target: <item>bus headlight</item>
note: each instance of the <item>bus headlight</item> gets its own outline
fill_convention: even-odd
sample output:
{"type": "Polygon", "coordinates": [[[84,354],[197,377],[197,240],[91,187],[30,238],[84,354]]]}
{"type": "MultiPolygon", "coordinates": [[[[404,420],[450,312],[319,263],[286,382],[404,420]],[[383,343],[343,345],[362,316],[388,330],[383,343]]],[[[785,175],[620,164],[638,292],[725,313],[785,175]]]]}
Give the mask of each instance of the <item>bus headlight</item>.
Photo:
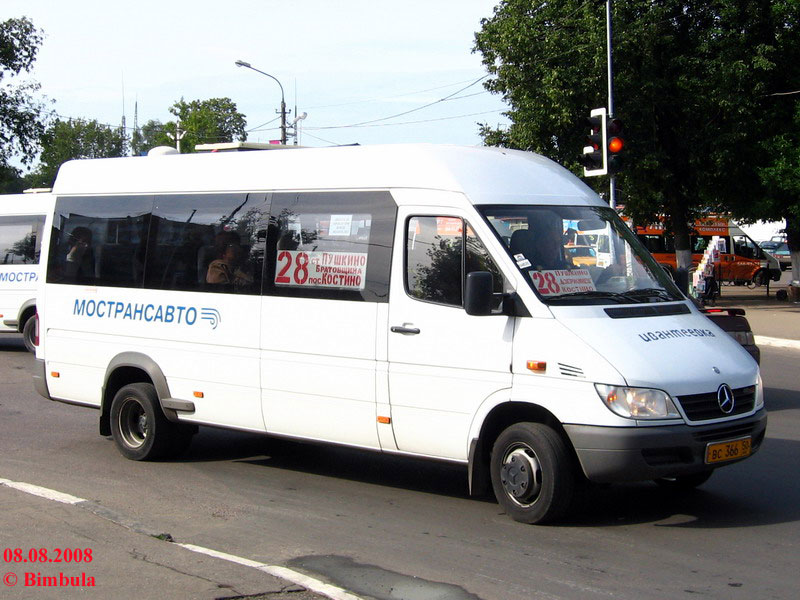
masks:
{"type": "Polygon", "coordinates": [[[658,419],[681,418],[672,400],[668,394],[661,390],[645,388],[636,388],[599,384],[595,384],[595,388],[606,406],[614,413],[625,418],[638,419],[658,419]]]}
{"type": "Polygon", "coordinates": [[[756,385],[755,396],[755,403],[754,408],[757,410],[764,407],[764,394],[763,383],[762,378],[759,372],[756,385]]]}

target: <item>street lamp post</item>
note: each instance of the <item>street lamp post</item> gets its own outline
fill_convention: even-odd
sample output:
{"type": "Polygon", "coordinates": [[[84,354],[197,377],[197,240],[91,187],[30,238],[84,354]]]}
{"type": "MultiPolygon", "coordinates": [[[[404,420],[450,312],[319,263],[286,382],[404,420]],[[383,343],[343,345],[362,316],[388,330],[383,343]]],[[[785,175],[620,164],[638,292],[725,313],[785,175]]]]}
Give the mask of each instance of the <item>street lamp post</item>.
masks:
{"type": "Polygon", "coordinates": [[[254,67],[249,63],[238,59],[235,64],[240,67],[246,67],[270,78],[277,82],[281,91],[281,106],[280,110],[281,118],[281,144],[286,145],[287,141],[286,109],[284,91],[282,86],[279,80],[273,76],[254,67]]]}

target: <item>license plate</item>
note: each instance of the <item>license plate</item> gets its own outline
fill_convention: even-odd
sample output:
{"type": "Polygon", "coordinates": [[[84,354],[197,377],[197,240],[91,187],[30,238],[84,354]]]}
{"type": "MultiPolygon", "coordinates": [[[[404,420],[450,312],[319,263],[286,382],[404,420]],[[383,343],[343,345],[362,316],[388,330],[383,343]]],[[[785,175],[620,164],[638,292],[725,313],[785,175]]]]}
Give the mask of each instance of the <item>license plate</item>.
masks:
{"type": "Polygon", "coordinates": [[[751,437],[710,444],[707,445],[705,462],[708,464],[728,461],[748,457],[751,453],[751,437]]]}

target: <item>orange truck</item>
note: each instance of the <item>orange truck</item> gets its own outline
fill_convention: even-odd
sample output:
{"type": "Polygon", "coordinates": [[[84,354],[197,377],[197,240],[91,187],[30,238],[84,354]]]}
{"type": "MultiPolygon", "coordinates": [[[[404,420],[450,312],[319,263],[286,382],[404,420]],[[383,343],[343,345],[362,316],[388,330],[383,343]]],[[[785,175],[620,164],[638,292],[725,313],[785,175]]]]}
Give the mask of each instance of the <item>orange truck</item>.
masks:
{"type": "MultiPolygon", "coordinates": [[[[769,280],[778,281],[781,276],[780,264],[776,259],[765,251],[732,221],[723,217],[707,217],[696,220],[690,233],[690,247],[692,251],[692,260],[694,267],[699,263],[706,248],[714,236],[720,236],[725,242],[716,271],[716,276],[719,281],[729,282],[739,285],[765,285],[769,280]]],[[[658,262],[674,272],[677,266],[673,237],[666,235],[662,222],[645,226],[632,226],[637,236],[658,262]]],[[[630,226],[631,221],[625,219],[630,226]]]]}

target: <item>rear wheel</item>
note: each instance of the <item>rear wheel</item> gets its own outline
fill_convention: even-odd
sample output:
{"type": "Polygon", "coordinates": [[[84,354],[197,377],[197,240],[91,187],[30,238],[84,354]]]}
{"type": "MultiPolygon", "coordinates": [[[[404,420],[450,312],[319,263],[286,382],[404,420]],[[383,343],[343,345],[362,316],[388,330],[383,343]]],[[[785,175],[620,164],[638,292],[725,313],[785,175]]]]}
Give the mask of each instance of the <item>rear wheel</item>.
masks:
{"type": "Polygon", "coordinates": [[[162,411],[155,388],[148,383],[134,383],[125,386],[118,391],[112,402],[110,414],[112,436],[120,452],[127,458],[134,460],[154,460],[165,455],[171,448],[176,431],[175,425],[167,420],[162,411]]]}
{"type": "Polygon", "coordinates": [[[31,315],[25,322],[22,329],[23,340],[26,348],[29,352],[35,353],[36,348],[34,343],[35,331],[35,318],[31,315]]]}
{"type": "Polygon", "coordinates": [[[499,503],[514,520],[526,523],[543,523],[554,520],[563,515],[569,506],[574,492],[574,476],[570,454],[564,441],[553,429],[538,423],[517,423],[503,431],[494,444],[490,464],[491,478],[495,495],[499,503]]]}

